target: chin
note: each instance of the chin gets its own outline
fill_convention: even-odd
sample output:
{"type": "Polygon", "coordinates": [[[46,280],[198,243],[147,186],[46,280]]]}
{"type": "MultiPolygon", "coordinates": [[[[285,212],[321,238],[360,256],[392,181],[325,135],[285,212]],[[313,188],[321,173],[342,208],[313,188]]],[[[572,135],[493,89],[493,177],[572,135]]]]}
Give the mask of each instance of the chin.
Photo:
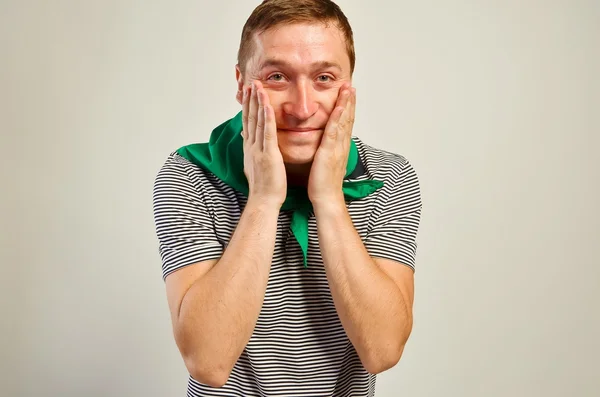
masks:
{"type": "Polygon", "coordinates": [[[280,148],[282,156],[284,163],[291,165],[303,165],[312,163],[314,156],[316,152],[313,148],[295,148],[295,150],[285,150],[285,148],[280,148]]]}

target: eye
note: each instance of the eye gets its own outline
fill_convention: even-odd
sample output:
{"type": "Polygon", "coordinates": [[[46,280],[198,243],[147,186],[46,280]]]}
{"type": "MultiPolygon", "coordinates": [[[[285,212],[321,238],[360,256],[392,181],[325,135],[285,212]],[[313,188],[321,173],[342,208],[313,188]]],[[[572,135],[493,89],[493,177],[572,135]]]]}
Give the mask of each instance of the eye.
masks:
{"type": "Polygon", "coordinates": [[[267,80],[275,81],[277,82],[282,81],[284,77],[283,74],[279,73],[275,73],[271,75],[270,75],[267,80]]]}
{"type": "Polygon", "coordinates": [[[321,75],[317,78],[319,82],[325,82],[323,83],[330,82],[332,79],[332,77],[328,75],[321,75]]]}

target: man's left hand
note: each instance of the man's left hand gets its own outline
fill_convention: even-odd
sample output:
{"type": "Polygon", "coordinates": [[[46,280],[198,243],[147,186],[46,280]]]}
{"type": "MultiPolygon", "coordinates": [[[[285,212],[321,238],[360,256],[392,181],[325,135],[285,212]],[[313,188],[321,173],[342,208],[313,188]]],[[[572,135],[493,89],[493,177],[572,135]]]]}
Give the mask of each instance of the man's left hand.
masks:
{"type": "Polygon", "coordinates": [[[344,202],[342,186],[346,170],[355,115],[356,91],[350,84],[344,84],[340,89],[336,105],[324,130],[320,145],[315,154],[308,181],[308,195],[313,205],[324,203],[344,202]]]}

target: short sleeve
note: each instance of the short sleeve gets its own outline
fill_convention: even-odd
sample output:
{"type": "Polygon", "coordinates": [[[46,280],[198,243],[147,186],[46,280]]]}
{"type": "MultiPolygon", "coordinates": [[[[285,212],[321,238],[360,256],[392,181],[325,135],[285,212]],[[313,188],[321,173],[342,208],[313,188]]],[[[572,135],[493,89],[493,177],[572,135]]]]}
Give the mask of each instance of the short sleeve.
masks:
{"type": "Polygon", "coordinates": [[[400,163],[391,167],[389,182],[385,184],[378,198],[372,223],[366,236],[364,244],[371,257],[378,257],[396,261],[415,269],[415,261],[417,246],[416,239],[420,221],[422,206],[419,182],[415,170],[405,158],[400,163]]]}
{"type": "Polygon", "coordinates": [[[199,178],[194,174],[196,180],[192,181],[190,169],[193,165],[181,158],[176,154],[171,154],[158,173],[153,186],[153,205],[154,217],[159,246],[159,252],[162,262],[162,271],[163,281],[171,273],[180,268],[202,261],[221,258],[224,248],[217,238],[213,220],[203,198],[199,178]]]}

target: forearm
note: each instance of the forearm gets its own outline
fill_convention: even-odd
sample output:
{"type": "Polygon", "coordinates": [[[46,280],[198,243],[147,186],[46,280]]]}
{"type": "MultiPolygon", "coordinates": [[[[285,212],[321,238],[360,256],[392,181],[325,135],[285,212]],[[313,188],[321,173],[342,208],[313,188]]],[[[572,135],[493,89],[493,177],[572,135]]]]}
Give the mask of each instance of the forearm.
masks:
{"type": "Polygon", "coordinates": [[[412,327],[412,314],[407,301],[397,285],[374,261],[370,256],[356,231],[342,199],[341,201],[329,201],[322,205],[314,205],[319,242],[328,280],[335,305],[341,321],[363,364],[368,371],[374,373],[380,372],[393,366],[399,359],[412,327]]]}
{"type": "Polygon", "coordinates": [[[278,211],[278,207],[252,202],[248,202],[229,244],[219,261],[202,277],[197,280],[185,295],[182,302],[176,330],[178,342],[185,358],[198,373],[208,378],[226,380],[230,372],[251,336],[261,309],[268,280],[276,236],[278,211]]]}

